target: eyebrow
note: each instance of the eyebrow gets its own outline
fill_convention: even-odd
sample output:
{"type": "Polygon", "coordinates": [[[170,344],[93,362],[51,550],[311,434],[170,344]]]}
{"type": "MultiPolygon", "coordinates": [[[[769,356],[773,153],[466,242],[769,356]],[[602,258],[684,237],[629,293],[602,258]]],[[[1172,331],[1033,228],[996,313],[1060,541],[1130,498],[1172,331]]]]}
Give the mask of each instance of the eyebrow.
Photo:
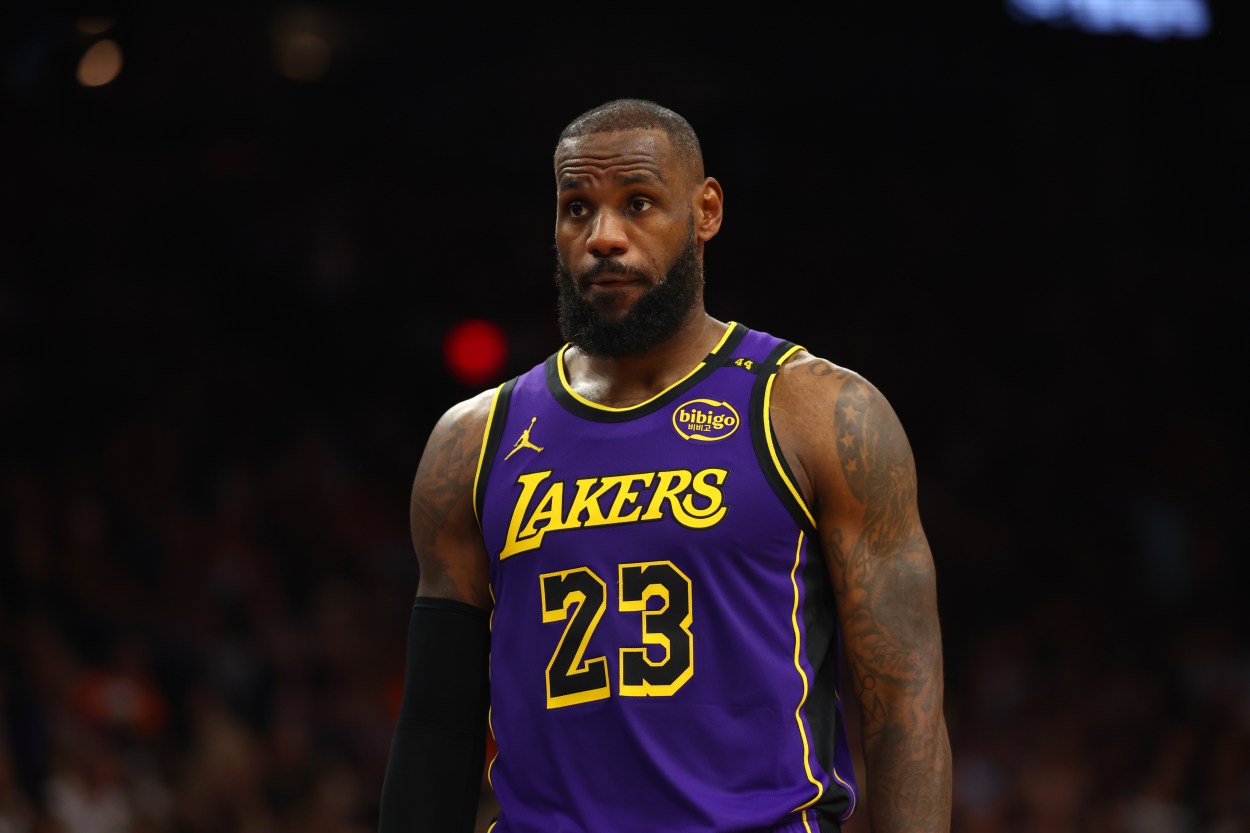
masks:
{"type": "Polygon", "coordinates": [[[639,171],[625,174],[619,180],[622,184],[629,185],[650,183],[656,181],[663,183],[666,181],[662,173],[658,171],[652,172],[643,172],[639,171]]]}
{"type": "MultiPolygon", "coordinates": [[[[635,171],[623,174],[615,178],[615,182],[620,185],[643,185],[652,184],[656,182],[665,183],[666,179],[660,171],[635,171]]],[[[587,175],[574,173],[563,176],[557,189],[561,192],[581,187],[589,177],[587,175]]]]}

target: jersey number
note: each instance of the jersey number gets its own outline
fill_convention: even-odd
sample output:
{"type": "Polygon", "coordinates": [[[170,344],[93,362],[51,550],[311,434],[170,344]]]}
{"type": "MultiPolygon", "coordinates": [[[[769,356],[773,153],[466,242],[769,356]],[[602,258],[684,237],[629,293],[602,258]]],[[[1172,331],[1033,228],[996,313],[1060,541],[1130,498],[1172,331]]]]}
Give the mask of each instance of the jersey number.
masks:
{"type": "MultiPolygon", "coordinates": [[[[690,579],[669,561],[619,564],[617,611],[624,613],[641,612],[641,636],[643,647],[622,647],[619,651],[619,695],[624,696],[672,695],[693,675],[693,635],[690,630],[692,593],[690,579]],[[664,658],[653,662],[646,646],[659,646],[664,658]],[[650,610],[649,601],[657,596],[662,603],[650,610]]],[[[544,622],[568,621],[546,670],[547,708],[552,709],[607,698],[611,693],[606,657],[585,658],[585,650],[606,608],[607,587],[602,579],[589,568],[581,567],[540,576],[544,622]]]]}

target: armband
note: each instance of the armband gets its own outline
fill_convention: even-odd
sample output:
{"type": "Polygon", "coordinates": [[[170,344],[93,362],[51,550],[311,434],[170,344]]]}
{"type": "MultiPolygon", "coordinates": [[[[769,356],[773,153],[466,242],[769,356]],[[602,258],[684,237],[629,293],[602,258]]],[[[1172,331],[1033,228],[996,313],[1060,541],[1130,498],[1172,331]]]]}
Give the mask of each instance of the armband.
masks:
{"type": "Polygon", "coordinates": [[[404,688],[383,783],[379,807],[379,833],[472,833],[475,827],[485,761],[488,700],[489,613],[485,610],[450,599],[419,597],[413,603],[408,632],[404,688]]]}

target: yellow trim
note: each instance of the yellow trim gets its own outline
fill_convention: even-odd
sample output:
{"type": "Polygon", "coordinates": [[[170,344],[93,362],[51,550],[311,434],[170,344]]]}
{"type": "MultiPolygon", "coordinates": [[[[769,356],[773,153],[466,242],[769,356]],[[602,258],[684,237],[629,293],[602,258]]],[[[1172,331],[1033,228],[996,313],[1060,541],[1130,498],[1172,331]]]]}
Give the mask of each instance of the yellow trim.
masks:
{"type": "Polygon", "coordinates": [[[477,495],[490,429],[495,417],[496,408],[503,384],[495,389],[485,426],[477,465],[474,476],[472,495],[472,506],[479,529],[481,532],[481,519],[478,515],[478,507],[477,495]]]}
{"type": "MultiPolygon", "coordinates": [[[[789,491],[812,525],[816,526],[815,518],[797,488],[787,475],[780,461],[779,453],[774,443],[770,412],[772,387],[776,379],[775,373],[768,378],[765,389],[763,410],[764,434],[774,467],[789,491]]],[[[778,368],[796,352],[805,348],[795,345],[778,360],[777,364],[778,368]]]]}
{"type": "Polygon", "coordinates": [[[845,788],[851,799],[851,804],[844,815],[842,820],[849,819],[854,812],[858,802],[856,790],[845,780],[840,776],[835,767],[832,770],[834,778],[845,788]]]}
{"type": "Polygon", "coordinates": [[[811,827],[808,821],[808,815],[806,810],[803,810],[801,816],[804,827],[804,829],[807,833],[811,833],[811,827]]]}
{"type": "MultiPolygon", "coordinates": [[[[487,782],[493,790],[493,768],[499,756],[498,746],[496,740],[496,752],[488,764],[486,774],[487,782]]],[[[488,707],[488,727],[492,735],[494,734],[493,723],[493,707],[488,707]]]]}
{"type": "MultiPolygon", "coordinates": [[[[567,342],[560,350],[557,360],[557,366],[560,382],[565,391],[579,402],[589,407],[608,412],[628,412],[645,406],[663,396],[675,387],[682,384],[706,365],[706,360],[700,362],[687,374],[645,401],[626,407],[615,407],[603,405],[587,399],[576,392],[569,383],[564,363],[564,353],[572,344],[567,342]]],[[[731,334],[735,331],[738,323],[731,321],[727,324],[726,331],[708,356],[718,354],[731,334]]]]}
{"type": "MultiPolygon", "coordinates": [[[[492,774],[495,763],[499,756],[499,750],[496,736],[496,747],[495,754],[487,764],[486,775],[487,782],[493,790],[492,774]]],[[[488,626],[489,631],[493,633],[493,619],[496,606],[496,601],[493,586],[488,585],[488,590],[490,594],[492,603],[488,626]]],[[[488,727],[492,736],[494,736],[493,721],[493,705],[488,705],[488,727]]],[[[491,676],[490,671],[490,654],[488,650],[488,685],[491,676]]]]}
{"type": "Polygon", "coordinates": [[[792,611],[792,626],[795,638],[794,651],[794,665],[803,683],[803,695],[795,710],[795,718],[803,744],[804,756],[804,768],[809,782],[817,788],[817,795],[794,810],[803,810],[817,802],[823,796],[824,786],[813,775],[810,762],[811,750],[801,714],[809,692],[808,679],[800,664],[801,636],[798,622],[799,592],[796,576],[802,553],[804,533],[800,530],[796,551],[796,555],[790,576],[794,594],[794,603],[792,611]]]}

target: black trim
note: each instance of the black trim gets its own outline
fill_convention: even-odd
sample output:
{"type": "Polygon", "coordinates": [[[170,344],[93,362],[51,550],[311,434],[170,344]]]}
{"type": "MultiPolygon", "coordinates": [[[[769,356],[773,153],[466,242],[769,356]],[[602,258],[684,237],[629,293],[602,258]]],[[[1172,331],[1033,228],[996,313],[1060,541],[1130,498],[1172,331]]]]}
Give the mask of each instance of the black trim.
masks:
{"type": "Polygon", "coordinates": [[[712,373],[730,361],[733,352],[740,344],[749,330],[742,323],[734,323],[732,331],[716,351],[709,354],[701,368],[679,384],[665,392],[657,398],[638,406],[620,410],[608,411],[587,405],[575,398],[561,383],[559,371],[560,351],[552,354],[545,360],[545,371],[547,388],[557,402],[566,410],[575,415],[588,420],[606,423],[621,423],[644,417],[661,409],[712,373]]]}
{"type": "MultiPolygon", "coordinates": [[[[805,562],[800,576],[804,587],[804,606],[801,612],[805,635],[804,650],[814,676],[809,682],[808,702],[818,705],[803,710],[811,728],[811,749],[824,770],[832,775],[836,760],[837,738],[839,732],[846,734],[846,725],[839,725],[839,711],[832,706],[836,701],[840,659],[840,632],[837,626],[837,604],[822,547],[817,539],[809,536],[805,549],[805,562]]],[[[816,808],[822,829],[837,829],[837,820],[851,808],[851,794],[836,780],[832,780],[816,808]]],[[[855,775],[843,772],[842,777],[855,775]]]]}
{"type": "Polygon", "coordinates": [[[481,461],[481,469],[477,472],[475,509],[480,531],[483,521],[484,502],[487,484],[499,445],[510,402],[510,397],[519,377],[514,377],[501,385],[494,407],[489,418],[490,422],[485,441],[485,447],[481,461]]]}
{"type": "Polygon", "coordinates": [[[840,833],[842,829],[841,825],[837,817],[828,814],[823,806],[818,806],[816,809],[817,818],[816,819],[818,829],[820,833],[840,833]]]}
{"type": "Polygon", "coordinates": [[[766,479],[796,523],[810,537],[815,535],[816,529],[802,506],[791,493],[777,467],[779,464],[786,478],[797,487],[797,481],[781,450],[774,431],[771,438],[774,446],[777,450],[777,464],[774,464],[764,432],[765,418],[765,394],[769,381],[779,369],[779,361],[784,354],[797,346],[794,342],[783,341],[771,351],[763,363],[764,372],[760,373],[753,386],[750,409],[751,415],[750,421],[752,440],[757,460],[766,479]]]}

